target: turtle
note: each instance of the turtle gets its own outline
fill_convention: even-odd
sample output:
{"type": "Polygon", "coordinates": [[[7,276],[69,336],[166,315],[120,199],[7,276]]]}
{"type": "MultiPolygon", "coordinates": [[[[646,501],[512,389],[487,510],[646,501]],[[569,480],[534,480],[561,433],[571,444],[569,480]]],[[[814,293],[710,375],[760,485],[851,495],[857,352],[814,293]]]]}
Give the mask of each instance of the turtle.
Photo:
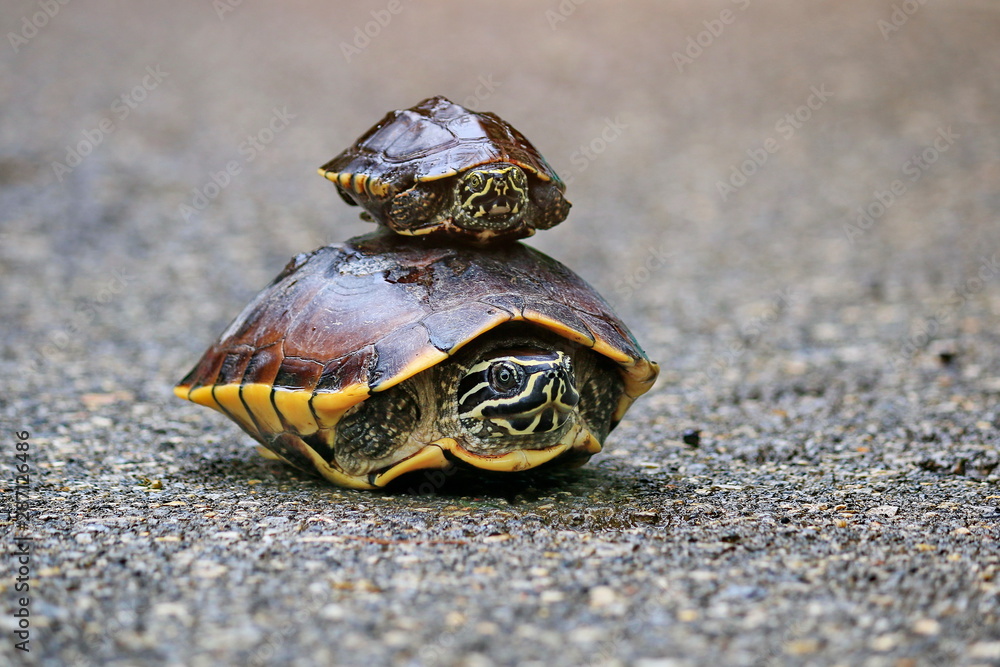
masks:
{"type": "Polygon", "coordinates": [[[531,143],[518,131],[493,113],[472,111],[439,96],[426,99],[412,108],[392,111],[352,145],[319,169],[319,173],[334,183],[342,198],[350,205],[360,205],[365,211],[361,218],[383,224],[398,233],[409,236],[430,235],[451,237],[481,246],[533,236],[535,230],[551,228],[565,219],[572,205],[564,198],[565,185],[531,143]]]}
{"type": "Polygon", "coordinates": [[[261,452],[349,488],[382,488],[403,474],[424,469],[470,468],[511,473],[545,464],[579,466],[597,452],[634,400],[652,387],[659,369],[596,290],[561,263],[521,243],[485,248],[409,238],[382,230],[295,256],[278,276],[247,305],[175,389],[176,396],[222,411],[263,446],[261,452]]]}

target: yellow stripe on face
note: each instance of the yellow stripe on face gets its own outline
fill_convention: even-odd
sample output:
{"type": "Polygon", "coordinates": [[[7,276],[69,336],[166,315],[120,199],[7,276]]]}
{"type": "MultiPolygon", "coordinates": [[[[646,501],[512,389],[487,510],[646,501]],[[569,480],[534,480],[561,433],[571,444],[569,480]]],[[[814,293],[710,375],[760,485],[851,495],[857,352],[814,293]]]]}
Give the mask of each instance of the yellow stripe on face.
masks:
{"type": "MultiPolygon", "coordinates": [[[[535,395],[539,393],[544,394],[547,400],[532,411],[516,414],[520,417],[528,415],[532,412],[540,413],[551,401],[554,384],[548,384],[539,391],[538,384],[546,380],[541,372],[529,375],[527,385],[520,393],[507,397],[503,397],[481,401],[470,410],[459,415],[464,418],[471,417],[505,423],[509,429],[512,428],[507,420],[501,417],[484,417],[483,410],[490,407],[506,406],[518,402],[526,397],[535,395]]],[[[458,400],[460,405],[470,396],[485,386],[488,386],[488,382],[481,382],[458,400]]],[[[516,363],[520,363],[512,359],[504,359],[516,363]]],[[[512,434],[518,431],[511,430],[512,434]]]]}

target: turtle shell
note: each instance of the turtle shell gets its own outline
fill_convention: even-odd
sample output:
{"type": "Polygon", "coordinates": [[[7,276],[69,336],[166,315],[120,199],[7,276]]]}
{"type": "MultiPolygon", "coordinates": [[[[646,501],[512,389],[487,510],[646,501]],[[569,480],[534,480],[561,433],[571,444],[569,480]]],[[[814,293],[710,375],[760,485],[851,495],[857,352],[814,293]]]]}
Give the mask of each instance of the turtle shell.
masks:
{"type": "MultiPolygon", "coordinates": [[[[417,241],[386,232],[377,232],[294,257],[277,278],[247,305],[174,391],[178,396],[218,410],[235,420],[248,433],[273,449],[269,436],[291,430],[303,435],[336,425],[343,413],[359,402],[447,359],[464,345],[503,323],[518,321],[534,324],[588,348],[614,362],[622,377],[624,389],[611,420],[616,425],[632,402],[651,387],[659,371],[602,297],[582,279],[559,262],[519,242],[485,250],[417,241]]],[[[314,453],[291,447],[279,454],[294,465],[319,471],[337,483],[371,488],[367,482],[342,478],[323,468],[314,453]]]]}
{"type": "Polygon", "coordinates": [[[446,229],[445,234],[465,239],[509,240],[532,235],[535,227],[548,228],[562,221],[570,206],[559,194],[565,191],[565,185],[531,143],[516,129],[493,113],[472,111],[439,96],[424,100],[412,108],[390,112],[351,146],[319,169],[319,173],[335,183],[346,202],[363,206],[376,221],[401,233],[419,235],[446,229]],[[543,223],[519,225],[508,233],[470,232],[445,223],[429,223],[421,229],[401,229],[390,219],[388,203],[392,197],[418,184],[435,182],[455,176],[475,167],[495,163],[506,163],[518,166],[530,177],[534,177],[550,198],[545,201],[558,201],[558,213],[546,210],[543,223]]]}

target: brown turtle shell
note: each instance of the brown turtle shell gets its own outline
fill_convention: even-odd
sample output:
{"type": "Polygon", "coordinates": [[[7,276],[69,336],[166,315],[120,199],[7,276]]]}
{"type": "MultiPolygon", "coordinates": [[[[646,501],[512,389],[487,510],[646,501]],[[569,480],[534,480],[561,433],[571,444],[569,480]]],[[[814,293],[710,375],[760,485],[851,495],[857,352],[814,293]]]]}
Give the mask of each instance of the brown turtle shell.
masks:
{"type": "MultiPolygon", "coordinates": [[[[537,179],[535,187],[556,189],[562,194],[566,186],[537,150],[519,131],[493,113],[472,111],[438,95],[422,101],[412,108],[392,111],[360,137],[355,143],[320,168],[318,172],[335,183],[343,199],[350,204],[362,206],[377,222],[392,227],[387,210],[392,197],[420,183],[427,183],[451,177],[478,166],[500,162],[518,165],[531,178],[537,179]]],[[[494,233],[498,239],[509,240],[534,234],[534,227],[521,225],[508,232],[494,233]]],[[[479,233],[466,230],[451,230],[454,235],[475,239],[479,233]]],[[[542,227],[549,227],[562,221],[562,217],[547,221],[542,227]]]]}
{"type": "MultiPolygon", "coordinates": [[[[520,242],[485,250],[424,242],[381,231],[294,257],[277,278],[247,305],[174,391],[178,396],[216,409],[231,417],[251,435],[265,444],[273,435],[291,431],[303,435],[334,427],[345,411],[374,392],[384,390],[448,358],[464,345],[505,322],[522,321],[547,329],[612,360],[620,371],[624,388],[611,422],[616,425],[635,398],[650,389],[659,371],[601,296],[569,268],[520,242]]],[[[309,469],[308,458],[290,461],[309,469]]]]}

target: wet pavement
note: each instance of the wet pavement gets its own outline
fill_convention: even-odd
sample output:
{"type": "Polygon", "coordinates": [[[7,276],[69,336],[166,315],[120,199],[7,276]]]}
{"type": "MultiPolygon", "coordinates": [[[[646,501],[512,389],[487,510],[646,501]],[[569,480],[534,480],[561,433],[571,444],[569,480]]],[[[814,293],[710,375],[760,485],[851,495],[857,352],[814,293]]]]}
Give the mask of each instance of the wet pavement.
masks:
{"type": "Polygon", "coordinates": [[[869,665],[1000,665],[1000,354],[1000,77],[1000,14],[993,2],[811,2],[471,3],[436,11],[410,2],[253,4],[222,0],[167,7],[164,3],[6,3],[0,63],[0,301],[3,317],[0,362],[5,552],[1,663],[57,665],[357,664],[362,665],[869,665]],[[528,242],[575,269],[605,295],[664,371],[654,390],[638,401],[599,455],[579,470],[506,476],[415,476],[382,493],[340,489],[257,456],[248,437],[222,416],[176,399],[170,390],[243,305],[297,253],[371,231],[315,171],[384,114],[436,94],[501,115],[530,138],[569,185],[570,217],[528,242]]]}

